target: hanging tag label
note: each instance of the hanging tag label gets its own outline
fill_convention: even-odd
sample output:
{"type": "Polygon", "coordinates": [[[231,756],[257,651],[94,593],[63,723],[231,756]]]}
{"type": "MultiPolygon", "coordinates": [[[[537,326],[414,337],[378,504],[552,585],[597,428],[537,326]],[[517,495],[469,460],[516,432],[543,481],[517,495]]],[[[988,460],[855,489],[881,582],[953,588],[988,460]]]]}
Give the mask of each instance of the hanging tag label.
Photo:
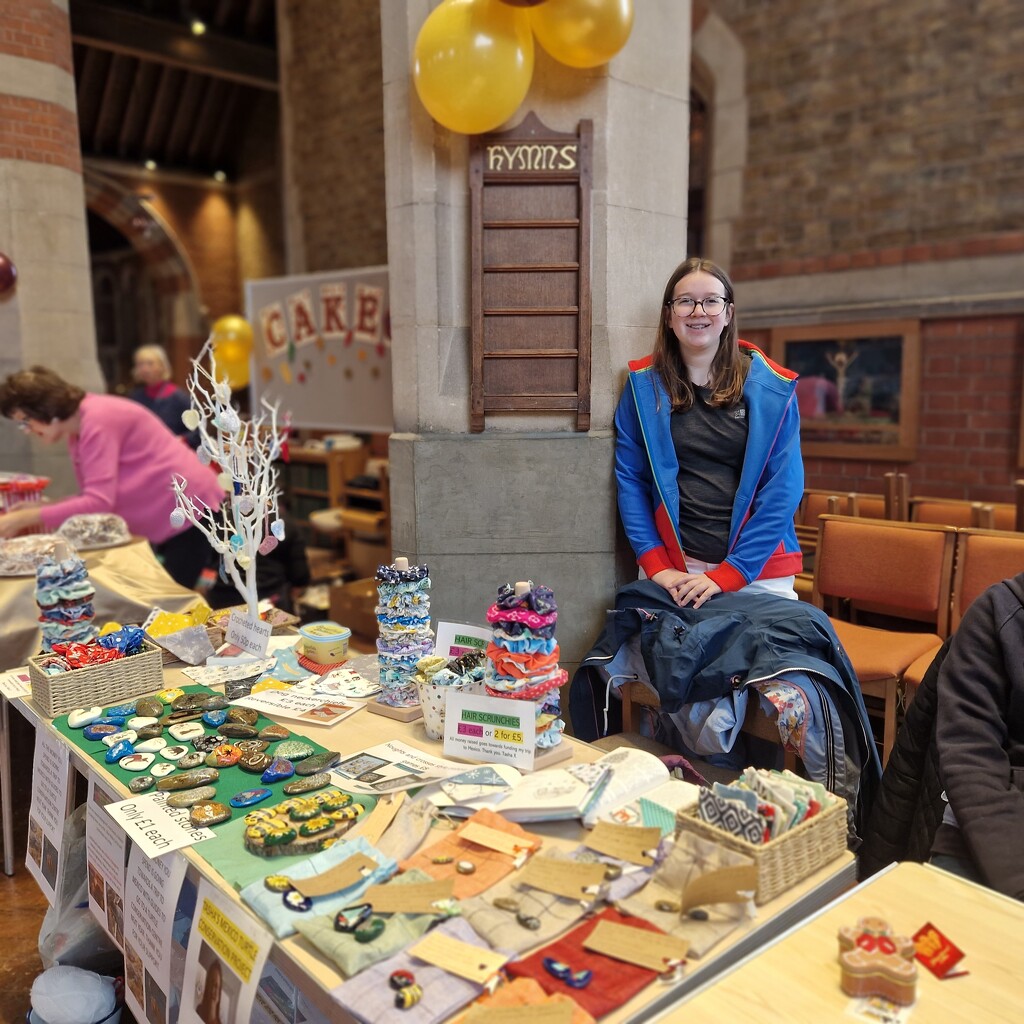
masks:
{"type": "Polygon", "coordinates": [[[566,996],[556,1000],[550,997],[543,1003],[531,1004],[527,1007],[521,1006],[504,1006],[478,1005],[471,1007],[462,1019],[462,1024],[523,1024],[524,1016],[528,1015],[530,1024],[571,1024],[573,1017],[573,1002],[566,996]]]}
{"type": "Polygon", "coordinates": [[[523,884],[573,900],[583,901],[592,900],[605,880],[606,865],[583,863],[571,860],[558,860],[550,857],[534,856],[521,873],[519,881],[523,884]]]}
{"type": "Polygon", "coordinates": [[[480,846],[513,856],[536,849],[537,843],[519,836],[512,835],[476,822],[469,822],[459,832],[459,838],[480,846]]]}
{"type": "Polygon", "coordinates": [[[718,903],[742,903],[751,898],[750,893],[756,892],[758,884],[757,865],[751,864],[742,866],[724,867],[707,872],[696,879],[683,890],[681,901],[681,912],[686,913],[692,908],[718,903]]]}
{"type": "Polygon", "coordinates": [[[375,913],[393,913],[426,914],[437,913],[436,902],[452,899],[455,877],[450,877],[444,880],[403,885],[398,885],[391,883],[372,886],[362,897],[362,901],[370,903],[375,913]]]}
{"type": "Polygon", "coordinates": [[[360,836],[366,839],[371,845],[375,845],[394,819],[406,798],[407,793],[403,791],[379,800],[373,811],[361,818],[345,835],[346,841],[360,836]]]}
{"type": "Polygon", "coordinates": [[[591,832],[584,839],[584,844],[589,848],[601,853],[648,868],[654,864],[654,860],[647,852],[657,847],[661,838],[661,830],[656,827],[641,827],[611,823],[602,821],[597,823],[591,832]]]}
{"type": "Polygon", "coordinates": [[[685,959],[689,946],[687,940],[670,935],[608,921],[601,921],[583,943],[585,949],[595,952],[660,973],[664,972],[685,959]]]}
{"type": "Polygon", "coordinates": [[[412,956],[477,984],[484,985],[510,958],[481,947],[433,932],[407,950],[412,956]]]}
{"type": "Polygon", "coordinates": [[[357,853],[322,874],[302,879],[291,879],[293,885],[302,895],[311,898],[341,892],[361,882],[367,875],[377,869],[378,865],[373,859],[362,853],[357,853]]]}

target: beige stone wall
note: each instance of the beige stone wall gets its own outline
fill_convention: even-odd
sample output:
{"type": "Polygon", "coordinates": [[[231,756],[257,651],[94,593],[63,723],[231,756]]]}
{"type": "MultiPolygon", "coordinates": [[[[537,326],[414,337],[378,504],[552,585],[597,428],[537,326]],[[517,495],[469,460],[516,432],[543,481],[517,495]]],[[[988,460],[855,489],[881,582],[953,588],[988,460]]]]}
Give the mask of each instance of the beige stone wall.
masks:
{"type": "Polygon", "coordinates": [[[278,5],[279,33],[286,180],[288,192],[288,264],[290,272],[307,272],[384,264],[388,261],[384,188],[383,107],[379,5],[361,0],[281,0],[278,5]]]}

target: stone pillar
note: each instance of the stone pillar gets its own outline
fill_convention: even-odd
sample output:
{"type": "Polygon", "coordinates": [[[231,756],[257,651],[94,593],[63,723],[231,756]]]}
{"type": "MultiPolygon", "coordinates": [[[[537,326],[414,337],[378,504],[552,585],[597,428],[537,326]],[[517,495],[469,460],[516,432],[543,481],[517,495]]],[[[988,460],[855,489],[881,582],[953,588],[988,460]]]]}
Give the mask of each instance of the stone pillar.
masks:
{"type": "Polygon", "coordinates": [[[598,633],[617,586],[637,572],[617,535],[611,423],[627,360],[651,350],[664,280],[686,254],[690,24],[690,2],[648,0],[635,4],[635,24],[627,45],[607,66],[582,71],[560,65],[538,48],[531,92],[508,128],[532,110],[553,130],[573,130],[584,117],[594,121],[593,242],[592,430],[575,434],[568,416],[490,416],[484,434],[469,435],[470,340],[467,139],[435,124],[417,98],[411,76],[411,56],[418,31],[435,4],[426,0],[381,0],[388,233],[396,432],[390,440],[394,553],[430,565],[434,587],[432,609],[440,620],[479,622],[501,582],[529,579],[552,587],[560,606],[558,633],[564,665],[571,670],[598,633]]]}
{"type": "MultiPolygon", "coordinates": [[[[17,288],[0,297],[0,376],[35,363],[47,365],[88,390],[105,390],[96,357],[85,212],[67,0],[0,0],[0,169],[0,247],[18,267],[17,288]]],[[[48,494],[63,494],[75,489],[74,480],[64,448],[44,447],[0,423],[0,470],[34,472],[54,479],[48,494]]]]}

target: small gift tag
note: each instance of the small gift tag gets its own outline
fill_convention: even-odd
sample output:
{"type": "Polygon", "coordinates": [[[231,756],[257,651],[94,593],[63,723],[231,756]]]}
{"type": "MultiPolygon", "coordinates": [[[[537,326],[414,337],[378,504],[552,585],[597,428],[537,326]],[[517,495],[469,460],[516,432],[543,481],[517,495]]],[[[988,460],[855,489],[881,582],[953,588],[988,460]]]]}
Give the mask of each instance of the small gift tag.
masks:
{"type": "Polygon", "coordinates": [[[568,999],[550,1000],[539,1003],[533,1003],[526,1006],[505,1006],[495,1007],[486,1004],[472,1006],[462,1019],[462,1024],[522,1024],[525,1015],[528,1015],[531,1024],[571,1024],[573,1016],[573,1004],[568,999]]]}
{"type": "Polygon", "coordinates": [[[600,921],[583,943],[585,949],[661,973],[685,959],[689,946],[687,940],[670,935],[608,921],[600,921]]]}
{"type": "Polygon", "coordinates": [[[708,871],[701,875],[684,888],[681,900],[681,912],[685,913],[696,907],[719,903],[731,903],[746,902],[750,897],[750,893],[756,891],[758,884],[757,867],[753,864],[740,866],[724,867],[708,871]]]}
{"type": "Polygon", "coordinates": [[[373,859],[362,853],[357,853],[323,873],[309,878],[291,879],[293,886],[304,896],[312,898],[334,894],[356,885],[379,866],[373,859]]]}
{"type": "Polygon", "coordinates": [[[661,838],[661,830],[656,827],[641,827],[617,824],[603,821],[597,823],[584,841],[586,846],[598,852],[645,867],[653,866],[654,861],[648,852],[657,848],[661,838]]]}
{"type": "Polygon", "coordinates": [[[535,849],[535,844],[522,837],[505,833],[499,830],[474,822],[468,822],[459,832],[459,838],[490,849],[513,856],[535,849]]]}
{"type": "Polygon", "coordinates": [[[347,840],[360,836],[374,846],[394,819],[406,798],[407,793],[403,791],[379,800],[375,808],[367,815],[359,820],[346,834],[347,840]]]}
{"type": "Polygon", "coordinates": [[[481,947],[446,936],[434,931],[408,950],[412,956],[479,985],[484,985],[510,958],[481,947]]]}
{"type": "Polygon", "coordinates": [[[605,880],[606,866],[600,863],[590,864],[572,860],[558,860],[549,857],[535,856],[529,862],[519,877],[520,883],[570,899],[584,901],[593,897],[605,880]]]}
{"type": "Polygon", "coordinates": [[[968,971],[953,971],[954,966],[962,960],[965,954],[957,947],[929,921],[912,936],[915,947],[915,958],[941,980],[967,975],[968,971]]]}
{"type": "Polygon", "coordinates": [[[436,913],[437,909],[433,904],[439,901],[452,899],[455,877],[450,877],[444,880],[402,885],[382,884],[373,886],[361,897],[365,902],[370,903],[375,913],[392,913],[425,914],[436,913]]]}

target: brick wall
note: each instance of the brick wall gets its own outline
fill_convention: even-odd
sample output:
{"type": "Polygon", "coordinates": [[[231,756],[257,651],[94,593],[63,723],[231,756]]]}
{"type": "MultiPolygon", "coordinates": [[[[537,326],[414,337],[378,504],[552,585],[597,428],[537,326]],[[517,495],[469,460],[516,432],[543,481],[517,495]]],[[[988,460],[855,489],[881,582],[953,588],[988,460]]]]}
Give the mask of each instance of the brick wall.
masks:
{"type": "Polygon", "coordinates": [[[0,53],[52,64],[70,73],[72,69],[72,55],[67,13],[51,0],[0,0],[0,53]]]}
{"type": "Polygon", "coordinates": [[[279,8],[288,24],[291,57],[282,52],[282,101],[291,111],[291,181],[297,189],[298,214],[305,246],[304,265],[309,272],[387,263],[386,220],[384,186],[383,101],[379,5],[358,0],[286,0],[279,8]]]}
{"type": "Polygon", "coordinates": [[[706,0],[740,39],[745,51],[749,107],[749,147],[743,187],[743,212],[737,224],[731,269],[738,280],[1002,252],[1024,252],[1024,78],[1020,56],[1024,46],[1024,5],[1017,0],[975,0],[969,3],[928,0],[817,0],[812,5],[802,0],[706,0]]]}

